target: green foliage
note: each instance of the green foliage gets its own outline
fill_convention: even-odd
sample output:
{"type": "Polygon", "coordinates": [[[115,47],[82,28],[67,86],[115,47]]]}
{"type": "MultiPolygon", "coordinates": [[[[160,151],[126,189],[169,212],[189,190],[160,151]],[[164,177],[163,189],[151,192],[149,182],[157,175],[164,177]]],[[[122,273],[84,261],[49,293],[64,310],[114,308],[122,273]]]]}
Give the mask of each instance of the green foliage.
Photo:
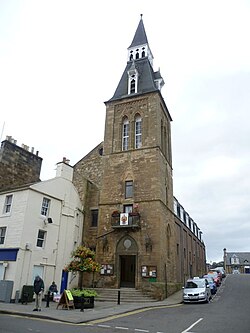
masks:
{"type": "Polygon", "coordinates": [[[72,296],[85,297],[97,296],[97,292],[95,290],[85,289],[79,289],[75,288],[71,290],[70,289],[72,296]]]}
{"type": "Polygon", "coordinates": [[[99,272],[101,268],[100,264],[99,264],[94,260],[95,258],[95,252],[84,246],[79,246],[76,250],[72,252],[72,256],[74,259],[65,267],[65,271],[70,271],[77,272],[75,271],[82,272],[99,272]]]}

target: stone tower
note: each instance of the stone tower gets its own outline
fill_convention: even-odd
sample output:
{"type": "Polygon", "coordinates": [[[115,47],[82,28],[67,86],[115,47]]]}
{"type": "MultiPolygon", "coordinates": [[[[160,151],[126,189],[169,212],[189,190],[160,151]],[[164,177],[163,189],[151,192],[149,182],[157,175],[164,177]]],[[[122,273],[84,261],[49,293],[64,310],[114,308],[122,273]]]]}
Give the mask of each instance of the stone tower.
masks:
{"type": "Polygon", "coordinates": [[[103,286],[147,288],[152,281],[160,289],[168,283],[175,282],[175,231],[173,209],[172,158],[171,149],[171,117],[162,96],[161,91],[164,81],[159,71],[153,71],[153,56],[149,46],[143,22],[142,16],[131,44],[128,49],[127,64],[112,98],[106,102],[106,116],[102,163],[103,171],[99,202],[99,213],[96,251],[99,263],[108,264],[103,266],[103,286]]]}

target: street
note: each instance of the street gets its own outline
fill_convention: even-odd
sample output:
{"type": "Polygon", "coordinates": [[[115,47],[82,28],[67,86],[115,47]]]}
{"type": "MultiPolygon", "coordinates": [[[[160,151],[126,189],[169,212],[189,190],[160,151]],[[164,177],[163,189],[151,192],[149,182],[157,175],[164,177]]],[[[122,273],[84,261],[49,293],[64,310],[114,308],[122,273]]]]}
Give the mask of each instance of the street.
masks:
{"type": "Polygon", "coordinates": [[[57,322],[53,322],[48,320],[34,319],[0,314],[0,333],[23,333],[30,332],[49,333],[47,332],[59,333],[70,332],[75,333],[79,332],[84,333],[106,333],[127,331],[128,332],[161,333],[210,333],[223,331],[227,333],[236,332],[245,333],[249,333],[250,329],[250,320],[249,316],[250,310],[249,294],[250,286],[250,275],[227,275],[217,293],[209,304],[183,304],[172,306],[137,310],[130,314],[119,315],[110,319],[101,319],[85,324],[76,325],[57,322]]]}

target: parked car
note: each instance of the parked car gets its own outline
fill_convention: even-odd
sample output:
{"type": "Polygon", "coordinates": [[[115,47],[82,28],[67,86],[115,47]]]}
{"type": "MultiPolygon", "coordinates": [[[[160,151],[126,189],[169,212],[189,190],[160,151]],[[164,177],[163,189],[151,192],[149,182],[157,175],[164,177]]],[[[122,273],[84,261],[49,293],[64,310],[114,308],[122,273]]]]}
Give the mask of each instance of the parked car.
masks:
{"type": "Polygon", "coordinates": [[[239,270],[238,269],[234,269],[233,272],[233,274],[240,274],[239,270]]]}
{"type": "Polygon", "coordinates": [[[223,279],[226,275],[225,271],[223,267],[217,267],[216,270],[221,272],[222,273],[222,277],[223,279]]]}
{"type": "Polygon", "coordinates": [[[213,277],[208,275],[204,275],[203,277],[207,279],[210,286],[211,293],[212,295],[216,294],[217,290],[217,287],[216,282],[215,282],[213,277]]]}
{"type": "Polygon", "coordinates": [[[220,286],[221,282],[221,278],[218,274],[218,273],[213,271],[209,271],[207,274],[208,276],[213,277],[214,280],[218,288],[220,286]]]}
{"type": "Polygon", "coordinates": [[[183,289],[183,301],[184,303],[203,302],[208,302],[211,298],[211,293],[210,286],[207,279],[203,278],[197,278],[193,279],[188,279],[183,289]]]}

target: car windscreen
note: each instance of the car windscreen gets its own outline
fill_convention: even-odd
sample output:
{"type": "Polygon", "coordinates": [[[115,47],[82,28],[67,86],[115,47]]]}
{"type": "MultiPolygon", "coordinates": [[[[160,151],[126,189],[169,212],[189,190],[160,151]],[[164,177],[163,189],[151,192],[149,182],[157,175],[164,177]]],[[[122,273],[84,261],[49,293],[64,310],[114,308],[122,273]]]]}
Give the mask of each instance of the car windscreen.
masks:
{"type": "Polygon", "coordinates": [[[200,288],[204,288],[205,286],[205,284],[204,280],[197,280],[195,281],[187,281],[185,288],[189,289],[200,288]]]}

